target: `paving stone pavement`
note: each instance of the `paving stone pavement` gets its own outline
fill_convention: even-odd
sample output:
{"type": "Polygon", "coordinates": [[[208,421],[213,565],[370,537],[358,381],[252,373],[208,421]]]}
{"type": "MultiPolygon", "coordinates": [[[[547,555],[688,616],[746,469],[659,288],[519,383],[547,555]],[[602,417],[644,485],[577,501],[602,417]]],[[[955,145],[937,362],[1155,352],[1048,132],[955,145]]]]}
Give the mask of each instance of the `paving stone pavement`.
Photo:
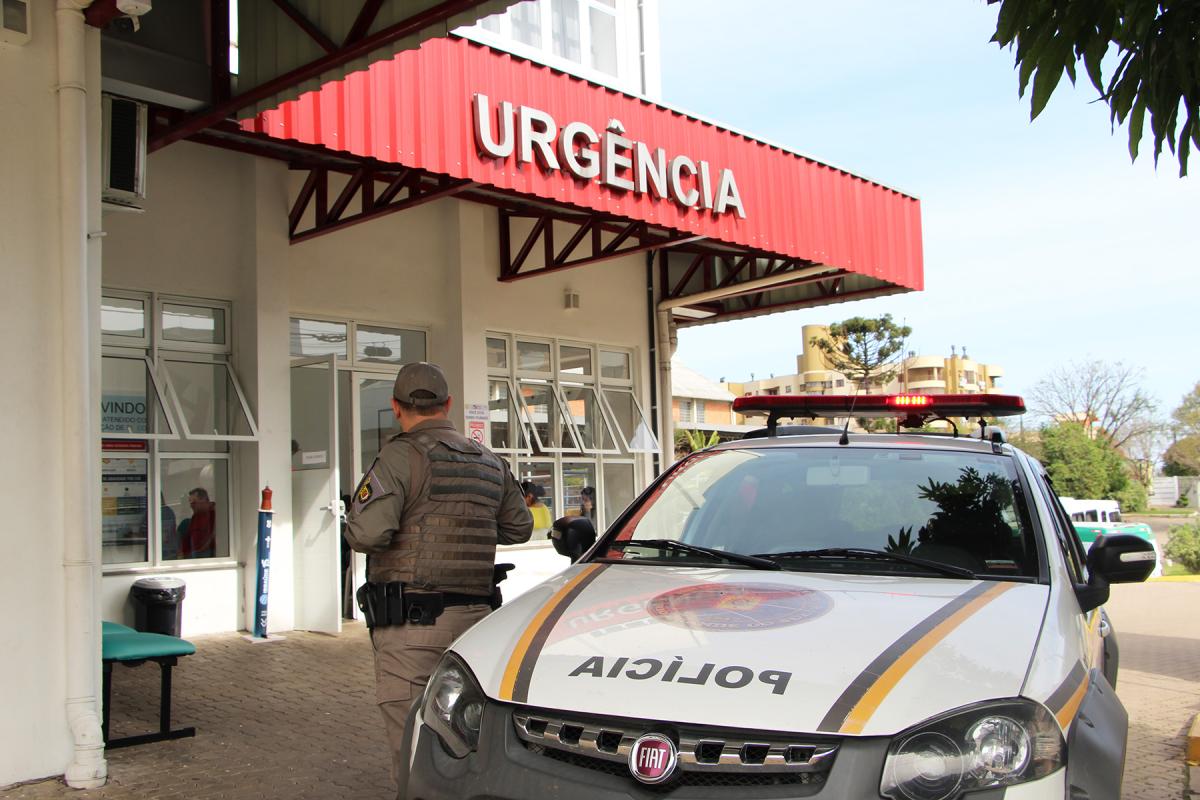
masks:
{"type": "Polygon", "coordinates": [[[1123,791],[1124,800],[1179,800],[1184,797],[1187,778],[1183,760],[1187,728],[1200,709],[1200,583],[1151,583],[1114,586],[1108,608],[1120,646],[1121,659],[1117,691],[1131,718],[1123,791]]]}
{"type": "MultiPolygon", "coordinates": [[[[108,753],[109,781],[103,788],[80,794],[56,780],[10,788],[0,794],[14,800],[64,798],[196,800],[278,798],[310,799],[395,797],[381,720],[374,703],[374,675],[369,641],[362,625],[349,623],[340,637],[294,632],[277,642],[249,643],[241,635],[225,634],[192,637],[198,653],[182,660],[174,675],[173,723],[178,726],[195,725],[197,737],[114,750],[108,753]]],[[[157,730],[158,666],[146,664],[135,668],[114,667],[111,729],[115,735],[157,730]]]]}
{"type": "MultiPolygon", "coordinates": [[[[108,785],[81,795],[55,779],[0,791],[5,800],[40,800],[44,798],[162,798],[166,800],[365,798],[394,797],[380,719],[374,703],[370,644],[363,626],[350,622],[340,637],[294,632],[281,641],[253,644],[235,633],[194,637],[198,654],[184,659],[176,671],[174,723],[197,726],[196,738],[110,751],[108,785]]],[[[1200,709],[1200,584],[1154,584],[1114,587],[1109,610],[1120,639],[1122,659],[1118,691],[1131,716],[1124,788],[1125,800],[1183,800],[1186,776],[1182,760],[1187,725],[1200,709]]],[[[149,664],[133,669],[115,668],[112,724],[115,735],[153,730],[157,725],[158,669],[149,664]]]]}

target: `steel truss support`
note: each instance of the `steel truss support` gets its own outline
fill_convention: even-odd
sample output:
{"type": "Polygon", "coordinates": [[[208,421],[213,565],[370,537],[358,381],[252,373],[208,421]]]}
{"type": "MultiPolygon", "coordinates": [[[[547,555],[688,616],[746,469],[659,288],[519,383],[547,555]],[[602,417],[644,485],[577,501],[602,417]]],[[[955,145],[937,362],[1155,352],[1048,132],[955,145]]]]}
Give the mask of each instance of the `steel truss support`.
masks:
{"type": "Polygon", "coordinates": [[[308,167],[308,174],[289,212],[288,222],[290,243],[294,244],[372,219],[460,193],[474,185],[471,181],[461,180],[392,165],[371,165],[362,166],[348,173],[348,178],[331,202],[330,183],[330,169],[324,166],[308,167]],[[301,230],[300,226],[310,208],[313,212],[311,226],[301,230]],[[357,199],[358,212],[347,215],[357,199]]]}
{"type": "Polygon", "coordinates": [[[656,249],[662,250],[705,238],[691,234],[652,230],[646,222],[591,214],[515,211],[501,207],[499,211],[500,281],[510,282],[656,249]],[[523,219],[533,223],[514,252],[513,221],[523,219]],[[541,265],[530,268],[526,265],[540,239],[542,250],[541,265]],[[559,247],[556,242],[556,225],[571,229],[567,239],[559,247]]]}

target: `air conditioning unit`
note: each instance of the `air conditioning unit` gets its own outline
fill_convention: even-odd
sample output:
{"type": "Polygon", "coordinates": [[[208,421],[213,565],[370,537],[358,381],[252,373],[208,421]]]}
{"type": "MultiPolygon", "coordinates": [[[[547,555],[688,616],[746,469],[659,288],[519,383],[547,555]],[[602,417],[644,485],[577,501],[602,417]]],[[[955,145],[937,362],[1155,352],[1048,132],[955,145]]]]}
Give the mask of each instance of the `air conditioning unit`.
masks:
{"type": "Polygon", "coordinates": [[[19,45],[27,44],[31,37],[31,15],[30,0],[0,0],[0,43],[19,45]]]}
{"type": "Polygon", "coordinates": [[[147,152],[147,106],[143,103],[110,95],[103,95],[103,184],[102,199],[107,207],[125,210],[143,211],[141,203],[145,197],[145,172],[147,152]]]}

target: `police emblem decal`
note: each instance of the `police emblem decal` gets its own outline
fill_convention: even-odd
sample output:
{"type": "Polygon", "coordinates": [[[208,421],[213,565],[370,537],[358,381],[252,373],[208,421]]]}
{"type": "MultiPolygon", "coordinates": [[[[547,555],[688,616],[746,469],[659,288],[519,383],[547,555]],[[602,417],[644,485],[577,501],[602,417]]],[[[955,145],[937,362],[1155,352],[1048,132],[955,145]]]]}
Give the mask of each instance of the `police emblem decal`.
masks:
{"type": "Polygon", "coordinates": [[[675,771],[678,761],[677,749],[672,739],[660,734],[650,733],[642,736],[635,741],[630,751],[628,764],[631,774],[639,781],[646,784],[659,784],[671,778],[675,771]]]}

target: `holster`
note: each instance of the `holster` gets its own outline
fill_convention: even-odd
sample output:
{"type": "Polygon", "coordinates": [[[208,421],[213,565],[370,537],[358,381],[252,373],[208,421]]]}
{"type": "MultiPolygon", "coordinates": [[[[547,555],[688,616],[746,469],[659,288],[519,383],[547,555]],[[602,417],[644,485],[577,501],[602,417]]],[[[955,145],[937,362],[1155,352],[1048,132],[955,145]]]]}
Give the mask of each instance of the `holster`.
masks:
{"type": "MultiPolygon", "coordinates": [[[[360,587],[356,594],[356,599],[368,629],[406,624],[423,625],[433,625],[446,607],[446,596],[443,592],[416,590],[397,581],[383,583],[367,582],[360,587]]],[[[481,598],[478,602],[487,602],[481,598]]]]}

